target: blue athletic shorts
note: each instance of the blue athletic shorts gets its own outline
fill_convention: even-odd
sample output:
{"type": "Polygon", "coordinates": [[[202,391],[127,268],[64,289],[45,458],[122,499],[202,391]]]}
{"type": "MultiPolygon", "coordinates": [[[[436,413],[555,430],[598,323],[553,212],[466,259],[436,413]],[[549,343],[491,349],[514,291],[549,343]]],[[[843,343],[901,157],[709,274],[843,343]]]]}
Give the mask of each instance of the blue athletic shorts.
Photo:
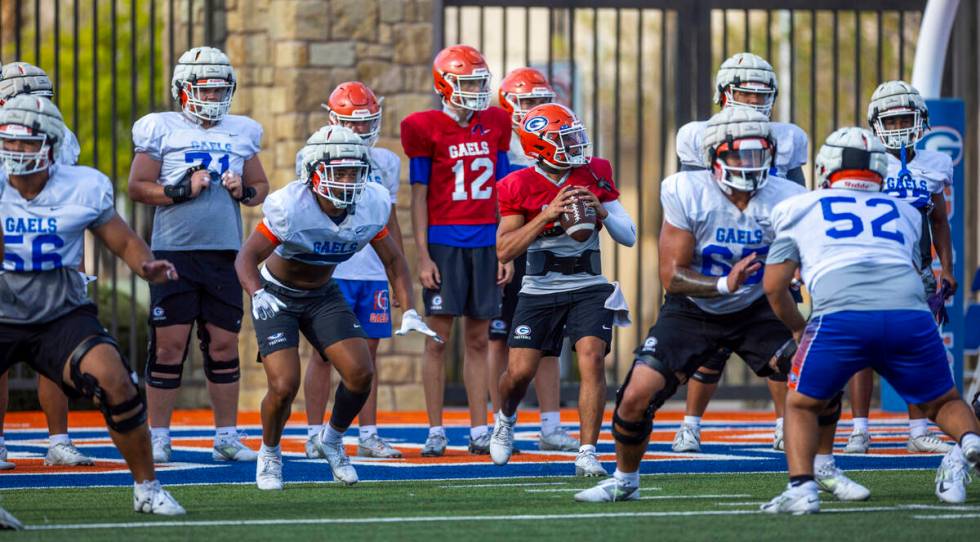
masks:
{"type": "Polygon", "coordinates": [[[830,399],[841,390],[856,372],[871,367],[891,384],[905,401],[911,404],[919,404],[931,401],[946,393],[954,386],[944,347],[935,322],[928,311],[906,310],[888,310],[884,311],[843,311],[815,317],[808,324],[794,360],[788,386],[807,396],[817,399],[830,399]]]}
{"type": "Polygon", "coordinates": [[[387,281],[374,281],[334,279],[367,336],[373,339],[391,338],[392,334],[389,288],[387,281]]]}

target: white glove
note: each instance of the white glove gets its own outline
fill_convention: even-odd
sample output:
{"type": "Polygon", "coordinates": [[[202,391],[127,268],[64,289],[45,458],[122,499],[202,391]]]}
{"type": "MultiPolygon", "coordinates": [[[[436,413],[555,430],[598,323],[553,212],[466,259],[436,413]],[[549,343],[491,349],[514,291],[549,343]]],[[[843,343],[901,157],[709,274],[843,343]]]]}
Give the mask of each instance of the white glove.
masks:
{"type": "Polygon", "coordinates": [[[395,332],[396,335],[402,336],[406,335],[411,331],[416,331],[430,337],[437,342],[441,344],[445,342],[437,333],[430,329],[414,309],[404,311],[400,329],[395,332]]]}
{"type": "Polygon", "coordinates": [[[252,313],[254,318],[260,320],[264,320],[275,317],[281,309],[286,308],[286,304],[272,294],[267,292],[263,289],[259,289],[252,295],[252,313]]]}

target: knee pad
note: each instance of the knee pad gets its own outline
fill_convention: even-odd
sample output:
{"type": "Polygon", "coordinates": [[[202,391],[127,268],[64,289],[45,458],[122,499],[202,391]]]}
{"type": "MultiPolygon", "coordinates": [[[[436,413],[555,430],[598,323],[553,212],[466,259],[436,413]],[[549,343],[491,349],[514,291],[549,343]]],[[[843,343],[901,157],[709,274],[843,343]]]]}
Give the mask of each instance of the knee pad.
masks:
{"type": "Polygon", "coordinates": [[[843,391],[837,393],[832,400],[828,404],[825,410],[832,409],[834,410],[829,414],[822,414],[818,415],[818,425],[822,427],[835,425],[840,419],[842,411],[842,401],[843,391]]]}
{"type": "Polygon", "coordinates": [[[638,444],[643,443],[652,431],[652,422],[656,412],[676,391],[679,384],[675,375],[659,360],[648,354],[639,354],[634,362],[623,383],[617,391],[613,415],[612,433],[616,441],[626,444],[638,444]],[[618,410],[636,365],[642,363],[662,374],[667,382],[664,389],[657,392],[652,399],[644,412],[643,419],[639,421],[629,421],[622,418],[618,415],[618,410]],[[629,432],[624,433],[619,428],[629,432]]]}
{"type": "Polygon", "coordinates": [[[145,423],[147,417],[146,404],[137,387],[137,377],[119,350],[118,344],[110,337],[105,335],[98,335],[87,338],[79,344],[70,356],[70,377],[78,393],[87,398],[96,400],[98,407],[102,413],[108,427],[120,433],[130,432],[145,423]],[[95,377],[80,370],[80,362],[90,350],[100,344],[108,344],[116,349],[123,367],[129,375],[133,385],[134,397],[115,405],[111,405],[104,391],[95,377]],[[114,416],[125,416],[117,421],[114,416]]]}
{"type": "Polygon", "coordinates": [[[212,358],[209,352],[210,337],[203,322],[198,322],[198,335],[200,348],[202,352],[204,373],[208,381],[217,384],[231,384],[239,381],[240,377],[240,363],[239,358],[227,361],[217,361],[212,358]]]}
{"type": "Polygon", "coordinates": [[[784,383],[788,382],[788,375],[784,373],[775,373],[767,377],[770,381],[784,383]]]}
{"type": "Polygon", "coordinates": [[[699,369],[692,374],[691,379],[705,384],[715,384],[719,382],[722,376],[720,372],[716,372],[710,373],[704,372],[699,369]]]}
{"type": "Polygon", "coordinates": [[[722,348],[711,354],[701,367],[707,369],[716,371],[719,373],[723,372],[727,364],[728,359],[732,356],[732,351],[727,348],[722,348]]]}
{"type": "Polygon", "coordinates": [[[788,380],[788,375],[792,369],[793,359],[798,349],[798,346],[795,340],[791,338],[782,345],[773,355],[775,362],[777,372],[769,377],[772,380],[784,382],[788,380]]]}
{"type": "Polygon", "coordinates": [[[330,420],[337,429],[346,429],[351,424],[366,402],[370,394],[370,390],[363,392],[354,392],[348,389],[342,381],[337,389],[335,396],[334,404],[330,420]]]}
{"type": "Polygon", "coordinates": [[[183,365],[186,361],[190,339],[189,335],[183,351],[183,355],[179,364],[162,364],[157,362],[156,345],[156,329],[151,326],[147,362],[145,370],[145,377],[146,385],[158,389],[178,389],[181,385],[183,365]],[[166,376],[157,375],[162,374],[166,376]]]}

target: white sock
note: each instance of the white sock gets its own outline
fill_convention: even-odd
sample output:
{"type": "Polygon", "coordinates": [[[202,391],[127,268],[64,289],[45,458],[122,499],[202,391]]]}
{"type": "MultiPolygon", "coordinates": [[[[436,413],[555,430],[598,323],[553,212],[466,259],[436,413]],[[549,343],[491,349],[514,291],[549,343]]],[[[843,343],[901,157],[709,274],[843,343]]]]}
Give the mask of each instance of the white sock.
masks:
{"type": "Polygon", "coordinates": [[[776,420],[775,424],[777,428],[782,428],[784,425],[784,418],[782,417],[777,417],[776,420]]]}
{"type": "Polygon", "coordinates": [[[632,487],[639,487],[639,474],[638,470],[634,472],[630,473],[625,473],[616,468],[614,474],[614,478],[622,482],[626,485],[632,487]]]}
{"type": "Polygon", "coordinates": [[[163,439],[169,442],[170,440],[170,431],[169,427],[161,427],[159,428],[155,427],[151,427],[151,433],[152,437],[159,439],[163,439]]]}
{"type": "Polygon", "coordinates": [[[326,424],[321,440],[326,444],[337,445],[341,444],[344,433],[337,430],[330,424],[326,424]]]}
{"type": "Polygon", "coordinates": [[[6,446],[5,445],[5,438],[4,436],[0,436],[0,447],[6,446]]]}
{"type": "Polygon", "coordinates": [[[158,480],[148,480],[141,482],[134,482],[134,490],[138,492],[144,492],[160,488],[160,484],[158,480]]]}
{"type": "Polygon", "coordinates": [[[307,434],[308,438],[318,435],[322,432],[324,426],[322,423],[318,425],[307,425],[307,434]]]}
{"type": "Polygon", "coordinates": [[[976,446],[980,445],[980,436],[974,433],[967,433],[961,438],[960,442],[957,446],[959,447],[976,446]]]}
{"type": "Polygon", "coordinates": [[[487,425],[478,425],[480,426],[471,427],[469,431],[470,437],[472,440],[476,440],[480,438],[487,433],[487,425]]]}
{"type": "Polygon", "coordinates": [[[237,436],[237,426],[227,426],[225,427],[216,427],[215,436],[215,441],[229,439],[237,436]]]}
{"type": "Polygon", "coordinates": [[[517,414],[515,411],[514,415],[507,417],[502,411],[498,411],[496,415],[498,418],[511,424],[515,423],[517,418],[517,414]]]}
{"type": "Polygon", "coordinates": [[[832,468],[835,464],[833,454],[816,454],[814,460],[814,470],[818,471],[825,466],[832,468]]]}
{"type": "Polygon", "coordinates": [[[541,422],[541,433],[544,435],[549,435],[555,432],[559,428],[560,422],[560,412],[556,411],[549,412],[541,412],[540,416],[541,422]]]}
{"type": "Polygon", "coordinates": [[[689,416],[685,415],[683,420],[683,424],[692,427],[696,429],[700,429],[702,417],[698,416],[689,416]]]}
{"type": "Polygon", "coordinates": [[[956,444],[947,454],[954,459],[962,463],[966,463],[966,459],[959,444],[956,444]]]}
{"type": "Polygon", "coordinates": [[[928,433],[928,426],[929,422],[928,419],[913,419],[909,418],[909,432],[911,438],[916,438],[924,436],[928,433]]]}
{"type": "Polygon", "coordinates": [[[281,445],[277,445],[273,447],[269,447],[263,443],[260,448],[260,454],[271,455],[277,456],[281,455],[281,445]]]}
{"type": "Polygon", "coordinates": [[[596,449],[594,445],[586,444],[582,444],[579,449],[579,453],[587,452],[590,451],[594,453],[595,453],[596,449]]]}
{"type": "Polygon", "coordinates": [[[58,444],[70,444],[70,439],[68,434],[53,434],[49,436],[49,447],[52,447],[58,444]]]}
{"type": "Polygon", "coordinates": [[[853,428],[852,431],[854,433],[869,433],[868,425],[869,419],[866,417],[855,417],[852,421],[853,428]]]}
{"type": "Polygon", "coordinates": [[[443,426],[431,426],[428,432],[428,436],[432,437],[433,436],[445,436],[445,431],[443,426]]]}
{"type": "Polygon", "coordinates": [[[368,439],[373,436],[377,435],[378,431],[376,425],[363,425],[358,428],[359,437],[362,441],[368,439]]]}

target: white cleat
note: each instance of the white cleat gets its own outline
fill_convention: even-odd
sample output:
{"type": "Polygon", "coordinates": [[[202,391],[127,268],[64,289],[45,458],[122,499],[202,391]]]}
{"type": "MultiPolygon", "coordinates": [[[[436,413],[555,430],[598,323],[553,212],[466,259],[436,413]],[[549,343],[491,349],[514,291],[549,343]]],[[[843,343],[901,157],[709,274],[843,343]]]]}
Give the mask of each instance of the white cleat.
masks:
{"type": "Polygon", "coordinates": [[[843,451],[844,453],[855,454],[864,454],[868,452],[870,445],[870,435],[866,432],[861,432],[854,432],[849,436],[848,441],[843,451]]]}
{"type": "Polygon", "coordinates": [[[358,456],[362,457],[385,458],[400,458],[403,456],[401,452],[390,445],[391,444],[375,433],[367,438],[358,440],[358,456]]]}
{"type": "Polygon", "coordinates": [[[23,530],[24,525],[11,514],[1,507],[0,508],[0,530],[23,530]]]}
{"type": "Polygon", "coordinates": [[[980,446],[971,446],[962,449],[962,452],[968,464],[973,467],[974,470],[980,473],[980,446]]]}
{"type": "Polygon", "coordinates": [[[163,488],[158,480],[154,480],[136,484],[134,484],[134,508],[135,512],[169,516],[184,515],[186,512],[182,506],[163,488]]]}
{"type": "Polygon", "coordinates": [[[12,470],[17,466],[12,462],[7,461],[8,455],[8,451],[5,445],[0,445],[0,471],[7,470],[12,470]]]}
{"type": "Polygon", "coordinates": [[[603,467],[599,461],[594,450],[585,450],[578,453],[575,463],[575,468],[576,476],[593,477],[604,476],[608,476],[608,472],[603,467]]]}
{"type": "Polygon", "coordinates": [[[256,483],[259,490],[283,490],[282,459],[281,454],[265,453],[261,452],[257,454],[256,467],[256,483]]]}
{"type": "Polygon", "coordinates": [[[571,436],[566,429],[559,426],[556,430],[548,434],[541,433],[539,436],[539,449],[543,451],[564,451],[566,452],[577,451],[581,445],[579,440],[571,436]]]}
{"type": "Polygon", "coordinates": [[[935,494],[941,502],[952,504],[961,504],[965,502],[967,496],[966,487],[972,480],[969,470],[969,465],[957,459],[951,451],[945,455],[941,464],[937,471],[935,480],[936,484],[935,494]]]}
{"type": "Polygon", "coordinates": [[[907,445],[907,451],[914,453],[947,453],[952,449],[952,445],[945,442],[941,439],[929,433],[916,437],[909,437],[907,445]]]}
{"type": "Polygon", "coordinates": [[[778,451],[785,451],[784,442],[784,430],[782,425],[776,425],[774,432],[773,438],[773,442],[772,449],[778,451]]]}
{"type": "Polygon", "coordinates": [[[421,451],[421,456],[426,457],[440,457],[444,455],[448,442],[447,437],[443,434],[429,434],[421,451]]]}
{"type": "Polygon", "coordinates": [[[170,462],[172,450],[171,443],[168,438],[156,437],[151,437],[152,453],[154,463],[165,463],[170,462]]]}
{"type": "Polygon", "coordinates": [[[701,447],[700,443],[701,437],[699,427],[686,424],[682,424],[675,435],[672,445],[672,450],[679,453],[690,452],[701,452],[701,447]]]}
{"type": "Polygon", "coordinates": [[[59,443],[49,447],[44,462],[44,466],[93,466],[95,463],[93,459],[81,453],[71,442],[67,443],[59,443]]]}
{"type": "Polygon", "coordinates": [[[321,435],[321,440],[326,459],[330,467],[332,474],[334,480],[349,486],[356,484],[359,480],[358,476],[347,455],[342,442],[335,444],[329,443],[323,440],[321,435]]]}
{"type": "Polygon", "coordinates": [[[832,464],[830,465],[825,465],[815,472],[815,480],[819,489],[832,494],[840,501],[862,501],[867,500],[870,496],[870,491],[865,487],[848,478],[839,468],[832,464]]]}
{"type": "Polygon", "coordinates": [[[247,436],[243,432],[230,437],[215,440],[211,458],[216,461],[228,461],[249,462],[257,460],[257,452],[247,447],[242,441],[247,436]]]}
{"type": "Polygon", "coordinates": [[[820,502],[819,495],[816,484],[806,483],[796,487],[788,486],[785,491],[760,507],[760,510],[765,513],[776,514],[786,514],[799,515],[815,513],[819,512],[820,506],[820,502]]]}
{"type": "Polygon", "coordinates": [[[633,501],[640,499],[639,487],[632,487],[613,477],[611,477],[600,482],[594,487],[576,493],[574,497],[575,501],[580,502],[610,502],[633,501]]]}
{"type": "Polygon", "coordinates": [[[508,463],[513,451],[513,445],[514,439],[513,428],[516,421],[507,421],[503,415],[498,415],[490,438],[489,451],[493,463],[497,465],[504,465],[508,463]]]}
{"type": "Polygon", "coordinates": [[[322,445],[319,438],[319,434],[313,434],[315,435],[309,436],[305,444],[305,454],[308,459],[322,459],[326,457],[322,445]]]}

